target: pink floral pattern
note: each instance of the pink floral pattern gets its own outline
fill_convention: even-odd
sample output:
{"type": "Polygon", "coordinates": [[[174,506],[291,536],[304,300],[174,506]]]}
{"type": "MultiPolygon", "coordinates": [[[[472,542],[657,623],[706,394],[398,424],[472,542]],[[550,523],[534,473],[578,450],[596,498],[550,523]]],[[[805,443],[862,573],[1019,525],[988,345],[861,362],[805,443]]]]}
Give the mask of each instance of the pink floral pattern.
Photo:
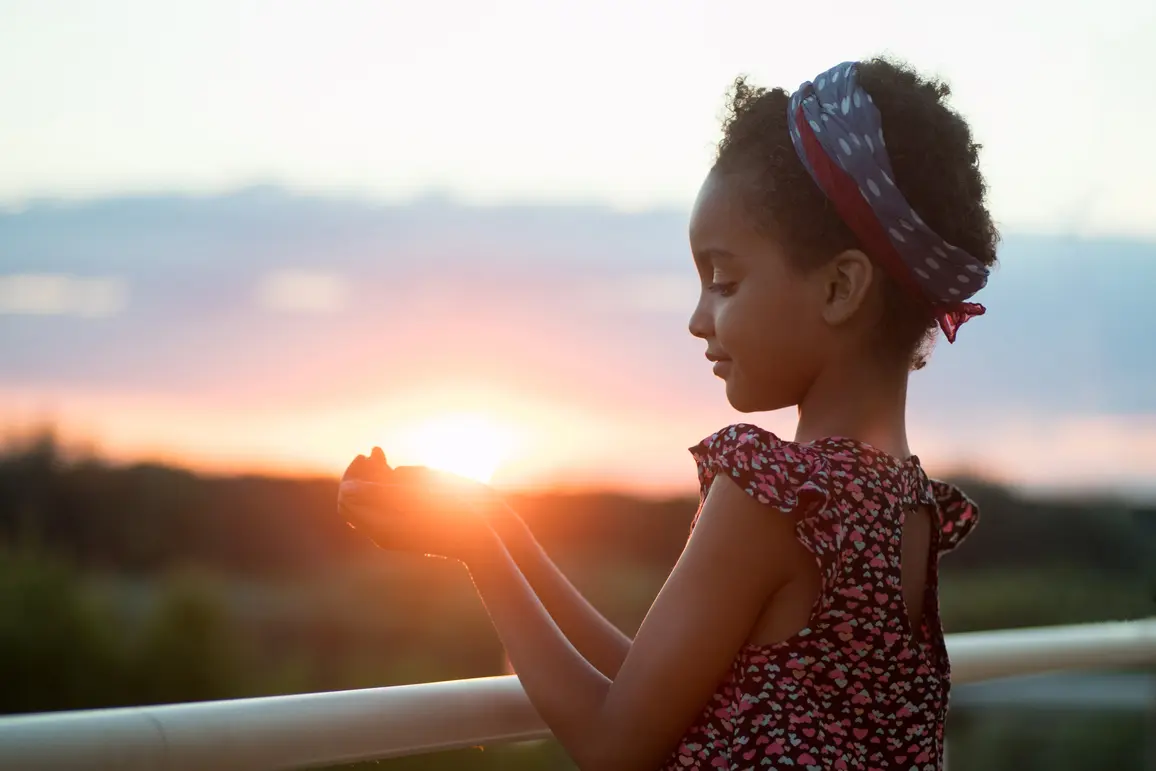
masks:
{"type": "Polygon", "coordinates": [[[820,599],[809,625],[792,638],[777,644],[744,646],[714,696],[665,765],[663,769],[790,769],[794,771],[900,769],[904,771],[940,771],[950,679],[950,669],[939,612],[937,559],[930,562],[921,634],[913,635],[902,598],[900,563],[903,513],[926,504],[938,518],[932,544],[939,554],[955,548],[974,527],[979,510],[957,487],[928,479],[915,456],[903,461],[850,438],[829,438],[805,444],[784,441],[758,427],[739,423],[716,433],[693,448],[703,499],[714,478],[724,473],[768,508],[795,517],[797,538],[813,553],[823,575],[820,599]]]}

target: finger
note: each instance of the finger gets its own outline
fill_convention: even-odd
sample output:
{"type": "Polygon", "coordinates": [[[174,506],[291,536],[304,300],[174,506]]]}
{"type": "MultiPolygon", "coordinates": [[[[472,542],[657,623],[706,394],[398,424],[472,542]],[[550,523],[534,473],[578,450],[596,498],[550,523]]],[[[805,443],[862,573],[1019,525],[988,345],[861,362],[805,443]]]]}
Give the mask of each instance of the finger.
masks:
{"type": "Polygon", "coordinates": [[[436,474],[429,468],[422,466],[399,466],[393,470],[393,480],[395,484],[418,485],[428,485],[438,480],[436,474]]]}
{"type": "Polygon", "coordinates": [[[350,465],[343,476],[341,481],[352,480],[359,480],[371,482],[387,482],[392,471],[384,461],[384,455],[379,451],[377,457],[371,456],[358,455],[350,465]]]}
{"type": "Polygon", "coordinates": [[[402,487],[355,480],[341,484],[339,490],[338,505],[356,511],[360,517],[371,519],[386,516],[395,518],[404,514],[429,508],[426,498],[419,495],[420,491],[409,493],[402,487]]]}
{"type": "Polygon", "coordinates": [[[343,475],[341,480],[360,478],[364,477],[366,472],[369,468],[369,460],[366,456],[358,454],[349,465],[343,475]]]}
{"type": "Polygon", "coordinates": [[[367,480],[363,478],[355,478],[342,481],[339,486],[339,501],[345,502],[354,501],[367,503],[383,499],[388,491],[383,489],[384,486],[376,482],[367,480]]]}
{"type": "Polygon", "coordinates": [[[385,455],[380,447],[374,447],[371,453],[369,460],[370,467],[374,470],[372,478],[376,481],[385,482],[389,480],[393,472],[389,465],[385,455]]]}

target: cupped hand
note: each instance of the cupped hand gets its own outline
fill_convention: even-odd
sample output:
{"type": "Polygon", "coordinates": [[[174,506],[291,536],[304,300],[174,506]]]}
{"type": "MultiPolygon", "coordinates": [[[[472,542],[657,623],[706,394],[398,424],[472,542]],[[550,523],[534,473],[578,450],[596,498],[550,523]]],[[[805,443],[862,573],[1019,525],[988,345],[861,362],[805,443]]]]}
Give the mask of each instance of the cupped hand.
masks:
{"type": "Polygon", "coordinates": [[[422,467],[406,467],[390,468],[381,449],[375,448],[369,457],[359,456],[350,465],[342,479],[338,499],[339,511],[349,524],[366,535],[383,549],[446,557],[468,561],[482,550],[493,548],[496,538],[487,523],[493,513],[505,506],[498,495],[486,485],[455,475],[422,467]]]}
{"type": "Polygon", "coordinates": [[[343,483],[347,481],[356,480],[372,482],[386,482],[393,470],[389,465],[383,451],[380,447],[374,447],[369,456],[359,454],[348,466],[341,479],[343,483]]]}

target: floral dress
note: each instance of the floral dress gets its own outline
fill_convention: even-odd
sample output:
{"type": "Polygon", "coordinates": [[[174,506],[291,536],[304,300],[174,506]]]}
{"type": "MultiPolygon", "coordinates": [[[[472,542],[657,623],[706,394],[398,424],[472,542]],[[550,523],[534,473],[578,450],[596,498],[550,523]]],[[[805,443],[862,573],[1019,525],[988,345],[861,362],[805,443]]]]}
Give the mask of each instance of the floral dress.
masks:
{"type": "Polygon", "coordinates": [[[794,771],[894,769],[905,771],[938,771],[942,768],[943,740],[950,679],[950,668],[939,614],[937,557],[929,560],[921,633],[912,635],[901,590],[901,534],[905,514],[923,505],[933,512],[932,547],[936,556],[955,548],[974,526],[979,512],[972,502],[953,486],[928,479],[915,456],[903,461],[850,438],[829,438],[805,444],[785,441],[758,427],[739,423],[716,433],[691,450],[697,463],[702,498],[715,476],[727,475],[768,509],[768,514],[794,517],[798,539],[813,554],[821,573],[821,592],[808,626],[783,643],[744,646],[710,701],[662,769],[790,769],[794,771]]]}

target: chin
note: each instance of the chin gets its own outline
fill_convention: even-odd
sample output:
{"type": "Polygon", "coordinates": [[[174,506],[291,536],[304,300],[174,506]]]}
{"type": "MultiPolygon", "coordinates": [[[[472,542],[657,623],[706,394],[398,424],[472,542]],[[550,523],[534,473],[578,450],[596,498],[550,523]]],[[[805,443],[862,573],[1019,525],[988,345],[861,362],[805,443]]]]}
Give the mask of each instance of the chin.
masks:
{"type": "Polygon", "coordinates": [[[763,411],[759,404],[758,400],[754,399],[752,394],[743,389],[728,383],[726,390],[727,399],[732,408],[738,412],[743,413],[751,413],[763,411]]]}
{"type": "Polygon", "coordinates": [[[784,398],[775,398],[775,395],[750,389],[736,382],[728,381],[726,387],[727,400],[733,409],[743,414],[769,412],[797,405],[797,401],[784,398]]]}

